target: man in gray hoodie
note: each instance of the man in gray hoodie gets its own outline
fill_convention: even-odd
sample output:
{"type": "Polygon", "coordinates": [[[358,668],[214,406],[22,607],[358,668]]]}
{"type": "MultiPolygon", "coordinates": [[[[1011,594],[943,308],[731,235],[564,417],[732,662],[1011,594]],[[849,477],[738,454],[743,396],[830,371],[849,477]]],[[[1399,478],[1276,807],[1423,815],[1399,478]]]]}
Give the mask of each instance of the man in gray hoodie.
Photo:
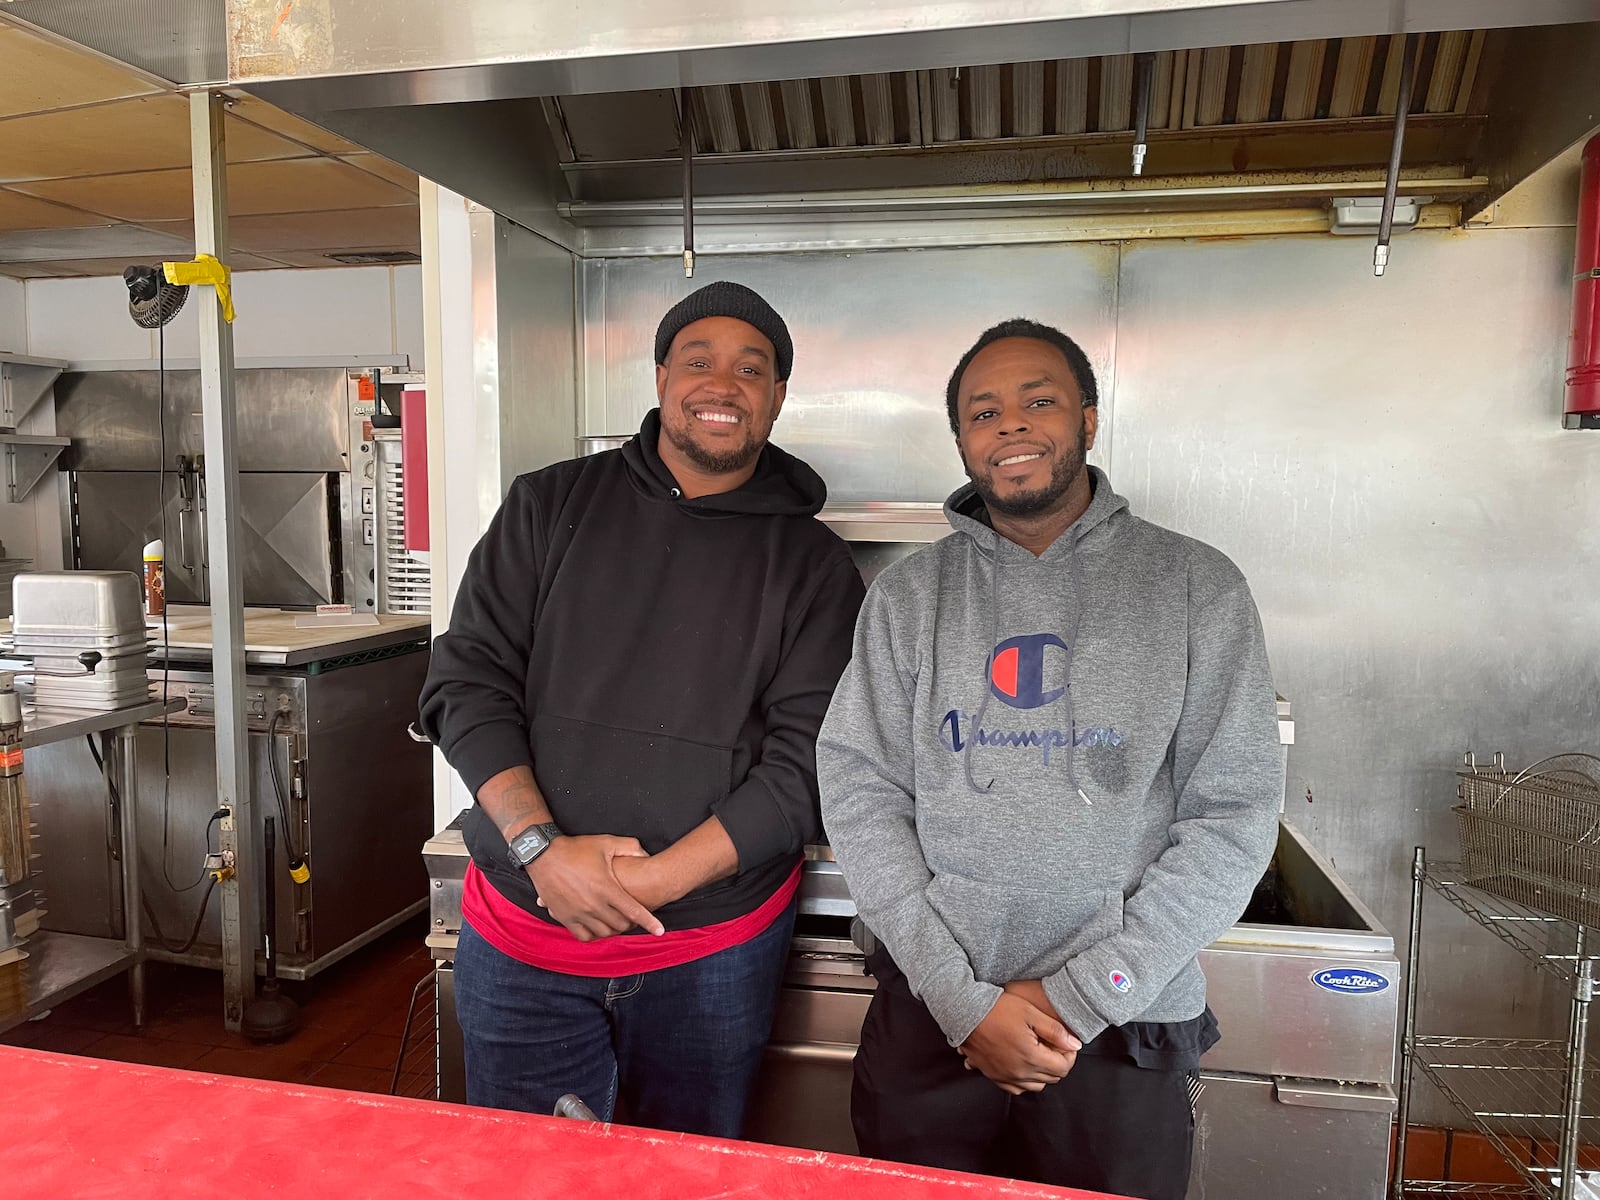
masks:
{"type": "Polygon", "coordinates": [[[949,417],[970,483],[950,497],[945,511],[955,533],[885,570],[870,589],[856,629],[853,660],[837,689],[817,744],[824,824],[862,918],[879,943],[868,963],[878,982],[856,1060],[851,1114],[862,1154],[1160,1200],[1183,1200],[1193,1138],[1192,1090],[1200,1056],[1218,1039],[1196,954],[1239,918],[1271,855],[1283,782],[1273,688],[1257,612],[1241,572],[1217,550],[1134,517],[1103,473],[1084,462],[1097,430],[1097,383],[1083,351],[1059,330],[1020,318],[987,330],[956,367],[947,394],[949,417]]]}

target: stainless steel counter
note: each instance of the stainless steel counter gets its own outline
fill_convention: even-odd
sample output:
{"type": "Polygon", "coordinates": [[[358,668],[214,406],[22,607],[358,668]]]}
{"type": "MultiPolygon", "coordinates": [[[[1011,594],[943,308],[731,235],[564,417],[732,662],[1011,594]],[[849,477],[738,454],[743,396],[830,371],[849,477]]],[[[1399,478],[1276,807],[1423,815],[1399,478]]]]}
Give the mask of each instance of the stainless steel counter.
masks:
{"type": "MultiPolygon", "coordinates": [[[[245,661],[247,666],[297,666],[428,639],[431,625],[429,617],[408,615],[379,615],[375,625],[331,626],[304,629],[295,627],[295,618],[306,615],[287,610],[244,610],[245,661]]],[[[210,662],[213,653],[209,610],[188,606],[172,606],[164,630],[159,622],[148,624],[151,661],[158,663],[168,658],[175,662],[210,662]]],[[[0,640],[9,645],[11,634],[10,618],[0,619],[0,640]]]]}
{"type": "MultiPolygon", "coordinates": [[[[430,628],[429,617],[409,615],[379,615],[375,625],[296,627],[296,618],[307,614],[285,611],[246,611],[243,622],[246,666],[296,666],[428,639],[430,628]]],[[[175,662],[210,662],[212,655],[210,613],[204,609],[184,607],[170,615],[165,634],[158,624],[151,629],[151,658],[158,662],[168,657],[175,662]]]]}
{"type": "MultiPolygon", "coordinates": [[[[1395,1098],[1390,1086],[1400,987],[1393,939],[1298,830],[1284,822],[1273,861],[1244,917],[1199,957],[1223,1038],[1201,1064],[1206,1089],[1197,1107],[1196,1158],[1190,1200],[1232,1200],[1249,1195],[1378,1200],[1383,1186],[1395,1098]]],[[[748,1131],[751,1138],[819,1150],[854,1152],[849,1116],[851,1065],[874,983],[850,934],[855,908],[827,847],[809,848],[790,965],[748,1131]]],[[[464,1096],[458,1032],[454,1024],[450,964],[461,921],[460,900],[467,855],[458,829],[452,826],[431,837],[423,850],[431,878],[429,951],[438,963],[440,1099],[459,1100],[464,1096]]]]}

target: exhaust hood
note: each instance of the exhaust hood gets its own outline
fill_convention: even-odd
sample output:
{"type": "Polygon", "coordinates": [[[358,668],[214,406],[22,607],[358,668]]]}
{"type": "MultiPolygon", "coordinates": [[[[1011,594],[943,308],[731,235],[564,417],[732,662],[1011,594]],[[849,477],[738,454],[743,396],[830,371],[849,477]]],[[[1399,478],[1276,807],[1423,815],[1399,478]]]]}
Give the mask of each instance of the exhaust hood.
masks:
{"type": "Polygon", "coordinates": [[[12,0],[0,4],[0,20],[37,26],[182,85],[215,84],[248,91],[381,153],[582,253],[585,228],[652,219],[681,193],[681,95],[694,107],[696,201],[947,192],[1048,202],[1059,194],[1126,212],[1249,209],[1296,192],[1306,204],[1382,190],[1406,34],[1420,34],[1400,191],[1449,204],[1452,220],[1471,214],[1588,133],[1600,108],[1600,29],[1593,0],[886,0],[769,0],[757,11],[735,0],[616,0],[592,5],[527,5],[514,0],[391,0],[381,6],[355,0],[12,0]],[[1153,55],[1148,157],[1143,178],[1131,172],[1137,56],[1153,55]]]}

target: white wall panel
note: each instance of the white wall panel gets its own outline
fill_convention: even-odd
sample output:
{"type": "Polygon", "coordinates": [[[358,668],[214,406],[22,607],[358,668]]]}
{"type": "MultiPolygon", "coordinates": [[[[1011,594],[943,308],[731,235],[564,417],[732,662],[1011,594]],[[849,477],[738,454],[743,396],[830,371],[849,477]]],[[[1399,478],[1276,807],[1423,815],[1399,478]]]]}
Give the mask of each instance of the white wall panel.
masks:
{"type": "Polygon", "coordinates": [[[25,353],[27,344],[27,326],[25,306],[25,285],[20,281],[0,276],[0,353],[25,353]]]}
{"type": "MultiPolygon", "coordinates": [[[[420,268],[364,268],[243,272],[232,277],[238,318],[234,327],[236,359],[296,360],[410,355],[413,367],[421,369],[420,268]]],[[[29,281],[25,286],[28,353],[64,359],[88,367],[101,363],[128,366],[157,360],[157,335],[137,328],[127,314],[125,285],[116,277],[29,281]]],[[[183,309],[164,332],[167,361],[196,360],[199,353],[197,315],[200,304],[212,302],[204,289],[194,289],[183,309]]],[[[0,293],[0,342],[6,332],[3,297],[0,293]]]]}

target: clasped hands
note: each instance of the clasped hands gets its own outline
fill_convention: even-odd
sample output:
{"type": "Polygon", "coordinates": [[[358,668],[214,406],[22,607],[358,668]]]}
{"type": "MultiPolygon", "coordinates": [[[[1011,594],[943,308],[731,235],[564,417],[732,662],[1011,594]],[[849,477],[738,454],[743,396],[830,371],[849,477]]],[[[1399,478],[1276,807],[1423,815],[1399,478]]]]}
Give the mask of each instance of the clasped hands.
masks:
{"type": "Polygon", "coordinates": [[[959,1047],[968,1069],[977,1070],[1011,1095],[1041,1091],[1047,1086],[1060,1081],[1071,1071],[1082,1043],[1059,1019],[1039,980],[1024,980],[1007,983],[992,1009],[959,1047]]]}
{"type": "Polygon", "coordinates": [[[672,878],[635,838],[608,835],[560,836],[526,869],[538,892],[540,905],[580,941],[588,942],[638,928],[659,936],[665,930],[652,911],[678,898],[672,878]]]}

